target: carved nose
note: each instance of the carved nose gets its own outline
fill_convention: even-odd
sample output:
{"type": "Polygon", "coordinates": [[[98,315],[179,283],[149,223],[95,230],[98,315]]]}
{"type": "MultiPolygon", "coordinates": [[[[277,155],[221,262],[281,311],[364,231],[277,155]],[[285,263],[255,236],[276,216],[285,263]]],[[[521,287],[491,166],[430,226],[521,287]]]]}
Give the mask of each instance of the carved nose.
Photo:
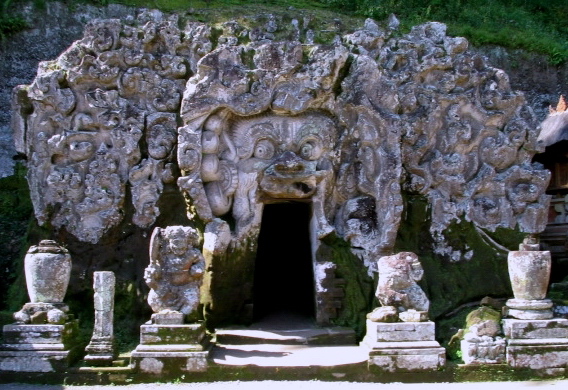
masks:
{"type": "Polygon", "coordinates": [[[304,161],[298,156],[294,153],[290,151],[286,151],[278,158],[274,164],[274,168],[276,172],[281,173],[298,173],[303,172],[305,168],[304,161]]]}

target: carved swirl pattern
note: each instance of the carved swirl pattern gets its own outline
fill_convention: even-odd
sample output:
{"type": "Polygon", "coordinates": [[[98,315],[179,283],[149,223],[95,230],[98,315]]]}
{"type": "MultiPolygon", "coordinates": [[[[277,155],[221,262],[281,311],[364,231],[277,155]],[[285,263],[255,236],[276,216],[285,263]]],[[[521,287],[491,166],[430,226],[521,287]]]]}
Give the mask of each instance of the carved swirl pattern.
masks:
{"type": "MultiPolygon", "coordinates": [[[[205,222],[233,213],[239,231],[254,230],[262,210],[262,202],[286,199],[311,201],[319,238],[335,231],[363,253],[363,260],[371,269],[377,257],[392,252],[403,210],[403,193],[422,195],[431,203],[431,235],[439,238],[452,222],[463,218],[486,230],[517,227],[526,232],[541,232],[546,224],[548,197],[544,194],[549,173],[530,161],[537,149],[535,119],[519,94],[511,90],[506,74],[487,65],[483,58],[467,51],[468,41],[447,36],[442,23],[426,23],[401,36],[368,20],[363,29],[336,39],[335,45],[275,41],[272,32],[250,31],[234,22],[227,23],[213,51],[209,26],[192,22],[181,32],[175,20],[156,21],[147,13],[129,26],[117,20],[97,21],[88,25],[83,39],[75,43],[55,61],[42,64],[31,87],[18,94],[21,104],[31,109],[16,109],[23,125],[21,151],[28,156],[30,185],[35,212],[40,224],[50,220],[56,227],[64,227],[83,241],[97,242],[108,229],[121,221],[127,184],[132,192],[135,224],[151,227],[160,211],[156,205],[166,179],[175,181],[188,200],[188,210],[205,222]]],[[[452,249],[439,244],[440,253],[452,255],[452,249]]]]}
{"type": "Polygon", "coordinates": [[[29,175],[35,212],[40,224],[49,221],[56,227],[63,227],[82,241],[96,243],[108,229],[120,223],[124,215],[126,186],[130,186],[134,211],[132,220],[137,226],[150,227],[160,213],[157,203],[166,181],[172,182],[174,155],[177,143],[177,128],[179,109],[186,80],[190,76],[203,52],[210,50],[209,29],[190,25],[182,32],[174,21],[143,21],[149,17],[143,13],[135,24],[126,25],[117,20],[96,21],[87,25],[83,39],[76,42],[55,61],[42,64],[35,80],[28,90],[26,103],[34,109],[24,120],[26,142],[21,151],[30,156],[29,175]]]}

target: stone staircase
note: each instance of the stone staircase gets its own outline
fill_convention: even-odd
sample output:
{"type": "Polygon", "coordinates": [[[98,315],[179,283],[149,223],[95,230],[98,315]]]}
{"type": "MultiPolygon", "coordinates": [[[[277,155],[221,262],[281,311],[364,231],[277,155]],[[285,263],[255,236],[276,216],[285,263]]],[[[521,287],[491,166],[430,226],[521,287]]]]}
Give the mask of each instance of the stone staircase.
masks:
{"type": "Polygon", "coordinates": [[[220,365],[244,366],[249,365],[267,367],[335,366],[360,363],[368,360],[368,350],[357,345],[355,333],[352,329],[339,327],[318,327],[308,321],[299,321],[293,318],[273,318],[267,321],[248,327],[221,329],[216,330],[216,342],[210,356],[213,362],[220,365]]]}

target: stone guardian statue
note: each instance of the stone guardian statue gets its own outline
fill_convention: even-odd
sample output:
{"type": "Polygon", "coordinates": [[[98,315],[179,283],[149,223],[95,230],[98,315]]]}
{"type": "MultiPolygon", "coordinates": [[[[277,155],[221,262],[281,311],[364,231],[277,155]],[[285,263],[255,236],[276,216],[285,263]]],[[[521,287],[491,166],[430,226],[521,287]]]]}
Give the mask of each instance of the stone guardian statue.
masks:
{"type": "Polygon", "coordinates": [[[182,323],[186,320],[191,321],[197,319],[197,311],[200,301],[200,292],[205,266],[205,259],[197,247],[200,241],[198,233],[194,228],[179,226],[170,226],[165,228],[155,228],[150,241],[150,263],[145,272],[145,281],[151,289],[148,298],[148,302],[155,314],[151,317],[154,323],[182,323]]]}

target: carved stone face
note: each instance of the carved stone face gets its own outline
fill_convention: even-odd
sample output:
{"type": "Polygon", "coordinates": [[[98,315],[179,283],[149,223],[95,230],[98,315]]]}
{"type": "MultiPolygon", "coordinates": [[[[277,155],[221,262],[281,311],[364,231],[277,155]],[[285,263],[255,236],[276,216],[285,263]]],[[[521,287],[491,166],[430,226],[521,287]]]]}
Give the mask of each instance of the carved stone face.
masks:
{"type": "Polygon", "coordinates": [[[170,251],[174,254],[178,256],[184,255],[189,247],[189,238],[185,235],[183,230],[167,230],[166,233],[166,237],[168,240],[168,244],[170,251]]]}
{"type": "Polygon", "coordinates": [[[293,117],[285,117],[273,115],[240,120],[234,124],[232,135],[238,156],[242,159],[237,165],[239,170],[249,173],[259,172],[259,189],[263,197],[279,199],[305,199],[313,196],[322,177],[322,170],[327,170],[330,166],[329,162],[330,154],[335,138],[336,129],[332,120],[322,115],[310,114],[293,117]]]}

